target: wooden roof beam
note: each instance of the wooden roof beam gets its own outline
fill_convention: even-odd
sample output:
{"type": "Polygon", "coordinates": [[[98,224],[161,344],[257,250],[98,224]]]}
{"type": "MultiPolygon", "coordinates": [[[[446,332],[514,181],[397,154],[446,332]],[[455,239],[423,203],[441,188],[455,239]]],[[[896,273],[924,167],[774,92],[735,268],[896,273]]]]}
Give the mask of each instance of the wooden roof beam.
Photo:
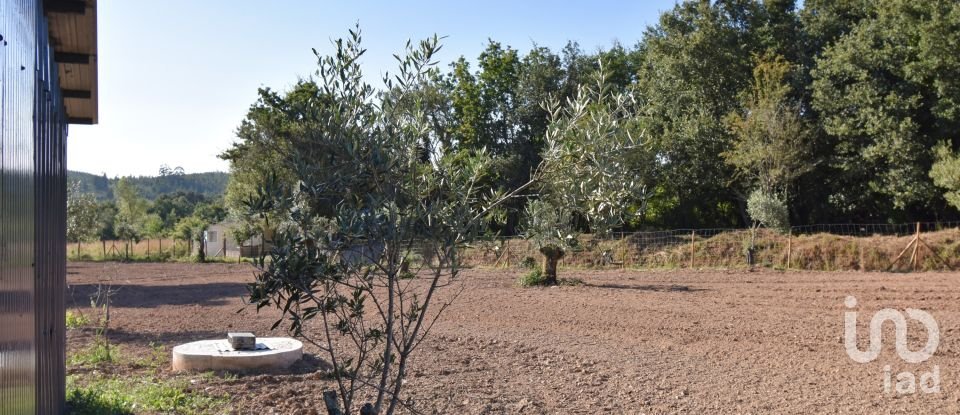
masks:
{"type": "Polygon", "coordinates": [[[71,124],[90,125],[94,124],[93,119],[94,118],[84,117],[69,117],[68,119],[68,123],[71,124]]]}
{"type": "Polygon", "coordinates": [[[90,54],[81,53],[59,52],[55,52],[54,58],[57,63],[74,64],[90,64],[90,54]]]}
{"type": "Polygon", "coordinates": [[[77,14],[85,14],[87,6],[85,1],[79,0],[46,0],[44,3],[44,8],[45,12],[50,13],[77,14]]]}
{"type": "Polygon", "coordinates": [[[61,93],[63,98],[89,99],[92,97],[92,92],[88,90],[61,89],[61,93]]]}

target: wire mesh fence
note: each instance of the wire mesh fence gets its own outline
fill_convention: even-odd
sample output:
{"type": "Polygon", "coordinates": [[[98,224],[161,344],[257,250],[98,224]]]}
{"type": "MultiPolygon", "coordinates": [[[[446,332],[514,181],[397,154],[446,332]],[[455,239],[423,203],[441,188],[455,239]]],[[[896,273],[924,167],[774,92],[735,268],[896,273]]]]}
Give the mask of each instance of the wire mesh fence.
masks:
{"type": "Polygon", "coordinates": [[[181,239],[145,239],[140,241],[108,240],[85,242],[73,242],[67,244],[67,255],[70,260],[113,260],[137,258],[142,259],[165,259],[183,257],[193,255],[195,242],[181,239]]]}
{"type": "MultiPolygon", "coordinates": [[[[567,250],[560,266],[584,268],[743,268],[755,266],[783,269],[812,270],[853,270],[876,271],[943,270],[960,269],[960,222],[920,222],[896,224],[825,224],[794,226],[788,234],[764,228],[754,229],[715,228],[612,233],[604,236],[581,235],[574,246],[567,250]]],[[[101,241],[67,245],[68,255],[72,260],[119,260],[135,258],[142,260],[165,260],[193,255],[196,249],[192,241],[164,239],[138,241],[101,241]]],[[[464,252],[463,261],[466,265],[486,267],[534,267],[543,259],[536,242],[517,237],[487,239],[473,244],[464,252]]],[[[243,252],[221,256],[237,259],[243,252]]],[[[210,260],[222,254],[207,252],[210,260]]]]}
{"type": "MultiPolygon", "coordinates": [[[[622,233],[615,233],[602,237],[583,234],[562,260],[562,266],[573,267],[692,268],[738,268],[756,266],[786,269],[813,270],[861,270],[868,271],[946,270],[960,268],[960,222],[921,222],[897,224],[827,224],[795,226],[787,234],[768,229],[684,229],[622,233]]],[[[536,243],[515,237],[485,241],[474,245],[467,251],[466,262],[475,266],[513,267],[535,265],[541,258],[536,243]]]]}

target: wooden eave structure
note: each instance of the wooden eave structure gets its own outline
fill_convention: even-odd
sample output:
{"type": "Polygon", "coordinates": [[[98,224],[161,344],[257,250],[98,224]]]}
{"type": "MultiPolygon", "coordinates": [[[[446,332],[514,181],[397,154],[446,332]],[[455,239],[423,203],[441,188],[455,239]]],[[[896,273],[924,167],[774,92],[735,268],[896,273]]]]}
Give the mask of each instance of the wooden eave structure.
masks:
{"type": "Polygon", "coordinates": [[[43,8],[48,21],[50,41],[55,53],[55,59],[58,68],[60,85],[69,124],[97,124],[98,120],[97,29],[97,9],[96,0],[43,0],[43,8]]]}

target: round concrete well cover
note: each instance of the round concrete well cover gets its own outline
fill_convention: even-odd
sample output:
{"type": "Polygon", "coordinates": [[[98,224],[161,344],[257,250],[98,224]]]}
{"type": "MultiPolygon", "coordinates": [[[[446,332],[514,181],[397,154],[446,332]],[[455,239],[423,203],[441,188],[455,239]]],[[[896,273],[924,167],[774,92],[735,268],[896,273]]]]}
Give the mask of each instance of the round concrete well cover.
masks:
{"type": "Polygon", "coordinates": [[[233,370],[238,371],[259,371],[275,369],[286,369],[302,357],[302,342],[289,338],[268,338],[256,338],[256,350],[234,350],[226,339],[197,341],[180,345],[173,348],[172,356],[173,371],[233,370]]]}

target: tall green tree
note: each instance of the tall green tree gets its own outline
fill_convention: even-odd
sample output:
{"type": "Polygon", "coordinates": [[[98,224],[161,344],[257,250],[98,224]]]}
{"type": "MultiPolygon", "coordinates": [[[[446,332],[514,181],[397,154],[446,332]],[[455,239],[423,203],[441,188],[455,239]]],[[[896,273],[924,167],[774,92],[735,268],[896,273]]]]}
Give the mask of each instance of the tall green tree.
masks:
{"type": "Polygon", "coordinates": [[[820,115],[823,129],[833,139],[831,164],[840,174],[829,200],[841,212],[867,220],[901,217],[942,205],[943,201],[928,176],[934,157],[932,149],[938,141],[955,138],[960,125],[960,61],[952,51],[960,42],[960,4],[950,1],[919,2],[893,0],[880,3],[871,3],[866,17],[860,18],[845,32],[841,30],[818,58],[812,74],[813,105],[820,115]]]}
{"type": "Polygon", "coordinates": [[[649,121],[649,132],[659,156],[657,188],[653,189],[651,213],[659,213],[661,217],[647,217],[652,222],[668,226],[727,226],[747,221],[743,194],[728,185],[733,172],[720,155],[730,147],[732,138],[722,119],[732,111],[739,110],[738,94],[750,86],[753,55],[761,51],[762,46],[756,39],[752,17],[759,6],[753,2],[730,2],[684,2],[661,15],[658,24],[648,29],[640,46],[642,61],[638,76],[639,93],[643,103],[642,110],[649,121]]]}
{"type": "Polygon", "coordinates": [[[114,224],[114,228],[117,238],[139,242],[144,236],[144,223],[147,216],[148,202],[140,196],[139,192],[128,178],[122,178],[115,183],[113,190],[117,212],[114,224]]]}
{"type": "Polygon", "coordinates": [[[792,66],[780,56],[767,56],[758,59],[753,71],[754,79],[751,89],[741,94],[742,110],[730,113],[725,120],[733,136],[732,147],[721,155],[735,168],[737,177],[743,180],[744,187],[756,189],[768,195],[774,195],[783,200],[788,199],[790,186],[800,176],[812,170],[813,166],[808,141],[808,128],[801,114],[801,107],[791,99],[791,90],[788,77],[793,72],[792,66]]]}

